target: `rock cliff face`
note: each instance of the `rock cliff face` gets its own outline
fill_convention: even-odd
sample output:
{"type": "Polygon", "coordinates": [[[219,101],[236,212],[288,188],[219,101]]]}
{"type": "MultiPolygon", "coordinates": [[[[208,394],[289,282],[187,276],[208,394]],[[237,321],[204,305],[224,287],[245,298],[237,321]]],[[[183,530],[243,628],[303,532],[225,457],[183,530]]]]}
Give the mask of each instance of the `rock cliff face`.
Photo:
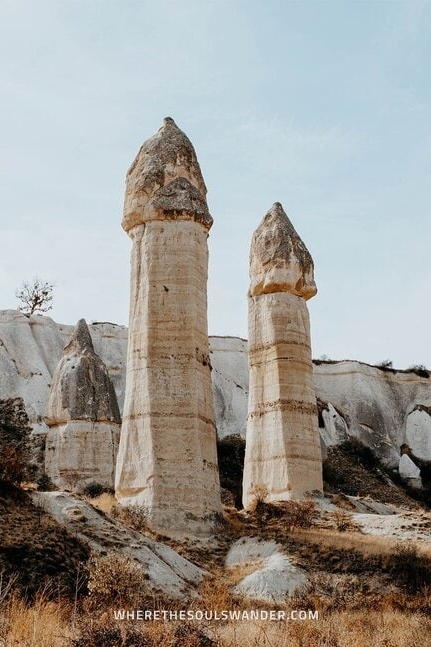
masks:
{"type": "MultiPolygon", "coordinates": [[[[402,444],[412,445],[413,454],[418,451],[422,460],[431,461],[431,418],[424,408],[431,405],[431,379],[411,372],[403,371],[387,371],[355,361],[342,361],[334,363],[321,363],[314,366],[314,381],[317,395],[322,400],[333,405],[338,413],[337,425],[340,433],[344,423],[349,433],[374,450],[376,455],[391,467],[398,467],[402,444]],[[421,423],[415,426],[417,412],[421,412],[421,423]]],[[[327,433],[332,433],[326,423],[327,433]]]]}
{"type": "MultiPolygon", "coordinates": [[[[69,342],[74,330],[74,326],[58,324],[46,316],[35,315],[28,317],[15,310],[0,311],[0,397],[23,397],[34,435],[47,433],[47,427],[43,419],[54,372],[60,360],[64,346],[69,342]]],[[[234,337],[209,337],[211,363],[213,367],[211,374],[215,405],[216,424],[219,437],[234,435],[245,435],[245,422],[247,410],[248,384],[247,341],[234,337]]],[[[105,322],[88,325],[95,350],[106,366],[115,390],[121,415],[124,404],[128,331],[127,327],[105,322]]]]}
{"type": "Polygon", "coordinates": [[[45,463],[45,471],[55,485],[63,489],[74,489],[87,482],[96,482],[104,486],[113,487],[121,421],[120,414],[115,393],[105,365],[95,352],[89,330],[83,318],[78,323],[70,341],[63,350],[61,359],[54,373],[44,419],[49,428],[46,440],[45,463]]]}
{"type": "MultiPolygon", "coordinates": [[[[30,422],[33,429],[33,434],[46,434],[47,427],[43,419],[45,414],[48,397],[54,374],[65,346],[71,340],[75,327],[56,323],[49,317],[37,315],[28,317],[15,310],[0,311],[0,394],[6,393],[5,397],[22,397],[25,403],[30,422]]],[[[125,369],[128,328],[109,323],[95,323],[88,326],[95,351],[105,364],[114,387],[121,412],[124,403],[125,369]]]]}
{"type": "MultiPolygon", "coordinates": [[[[387,371],[356,361],[346,361],[313,364],[313,377],[316,394],[321,401],[320,430],[326,444],[337,444],[345,439],[345,433],[355,437],[372,448],[376,455],[393,467],[398,467],[401,445],[411,443],[413,454],[418,451],[418,441],[423,448],[429,446],[431,417],[424,408],[431,407],[431,379],[411,372],[387,371]]],[[[33,315],[29,318],[14,310],[0,311],[0,398],[23,397],[34,438],[44,438],[48,430],[43,420],[53,375],[65,346],[72,336],[74,327],[58,324],[46,316],[33,315]]],[[[239,434],[245,438],[248,391],[247,342],[234,337],[210,337],[210,351],[217,431],[220,438],[239,434]]],[[[125,372],[128,332],[126,327],[108,323],[92,323],[89,328],[95,351],[105,364],[115,389],[120,410],[124,409],[125,372]]],[[[424,460],[431,461],[431,448],[422,453],[424,460]]]]}
{"type": "Polygon", "coordinates": [[[250,385],[243,488],[243,503],[246,508],[255,500],[256,490],[265,492],[268,500],[283,500],[300,497],[305,493],[323,489],[322,474],[322,463],[315,392],[313,383],[309,316],[306,299],[311,298],[317,291],[314,281],[312,258],[284,211],[280,203],[275,203],[266,215],[253,235],[250,253],[249,328],[248,350],[250,374],[250,385]]]}
{"type": "Polygon", "coordinates": [[[116,476],[116,495],[120,503],[144,505],[148,511],[148,521],[153,528],[165,533],[208,534],[212,530],[221,507],[216,445],[216,432],[211,381],[207,320],[208,233],[212,223],[206,202],[206,189],[192,144],[171,118],[167,118],[156,135],[144,143],[128,173],[122,225],[132,239],[130,310],[125,403],[116,476]]]}
{"type": "Polygon", "coordinates": [[[219,439],[231,436],[238,435],[245,438],[246,432],[246,423],[248,400],[248,386],[249,382],[248,369],[248,357],[247,344],[245,340],[233,337],[210,337],[210,357],[212,369],[212,382],[214,399],[217,433],[219,439]]]}

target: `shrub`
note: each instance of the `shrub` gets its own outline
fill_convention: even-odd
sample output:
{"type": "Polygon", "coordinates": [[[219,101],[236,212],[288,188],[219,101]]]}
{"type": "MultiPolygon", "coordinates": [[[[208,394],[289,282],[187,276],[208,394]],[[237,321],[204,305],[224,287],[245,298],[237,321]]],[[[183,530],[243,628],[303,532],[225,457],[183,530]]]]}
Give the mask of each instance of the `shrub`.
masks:
{"type": "Polygon", "coordinates": [[[197,627],[190,623],[184,623],[177,627],[174,634],[173,639],[171,643],[172,647],[215,647],[221,643],[216,643],[197,627]]]}
{"type": "Polygon", "coordinates": [[[80,489],[80,493],[90,498],[95,498],[100,496],[104,493],[113,494],[113,489],[107,486],[103,486],[102,484],[93,481],[83,485],[80,489]]]}
{"type": "Polygon", "coordinates": [[[352,519],[350,515],[343,510],[338,510],[332,513],[332,514],[336,527],[339,532],[353,531],[358,529],[357,525],[352,519]]]}
{"type": "Polygon", "coordinates": [[[9,483],[18,485],[25,479],[28,473],[29,443],[30,428],[28,424],[28,419],[22,398],[11,398],[13,399],[0,400],[0,480],[9,483]]]}
{"type": "Polygon", "coordinates": [[[375,366],[381,370],[385,371],[389,371],[396,372],[394,368],[393,367],[393,363],[390,359],[386,359],[376,364],[375,366]]]}
{"type": "MultiPolygon", "coordinates": [[[[242,508],[242,489],[243,471],[245,448],[245,440],[238,435],[234,435],[217,441],[217,449],[220,478],[220,484],[222,488],[231,492],[234,504],[238,509],[242,508]]],[[[228,497],[228,505],[231,505],[232,498],[228,497]]]]}
{"type": "Polygon", "coordinates": [[[388,567],[394,578],[396,585],[410,593],[417,593],[426,587],[431,585],[431,561],[427,556],[419,554],[416,548],[411,545],[406,546],[400,543],[395,549],[395,552],[390,556],[388,567]]]}
{"type": "Polygon", "coordinates": [[[72,641],[73,647],[154,647],[153,641],[143,635],[140,631],[133,627],[124,625],[121,627],[111,621],[107,623],[105,619],[101,620],[81,619],[78,624],[78,629],[81,635],[72,641]]]}
{"type": "Polygon", "coordinates": [[[142,565],[140,564],[130,556],[110,551],[105,555],[93,555],[89,561],[89,575],[88,588],[91,595],[95,600],[100,601],[107,605],[111,603],[126,602],[131,602],[138,596],[142,596],[149,589],[146,583],[148,576],[145,572],[142,565]]]}
{"type": "Polygon", "coordinates": [[[102,620],[80,619],[78,626],[80,636],[72,641],[73,647],[153,647],[154,643],[135,628],[125,625],[121,627],[112,622],[106,623],[106,620],[102,620]]]}
{"type": "Polygon", "coordinates": [[[310,528],[314,523],[319,514],[315,502],[311,499],[301,501],[293,501],[295,500],[288,501],[283,504],[283,510],[284,512],[283,519],[286,525],[289,529],[298,528],[310,528]]]}
{"type": "Polygon", "coordinates": [[[37,478],[36,482],[39,491],[52,491],[56,488],[55,487],[50,477],[45,473],[43,473],[37,478]]]}
{"type": "Polygon", "coordinates": [[[431,376],[431,372],[428,368],[423,365],[412,365],[406,370],[409,372],[413,372],[419,376],[422,377],[428,378],[431,376]]]}
{"type": "Polygon", "coordinates": [[[148,509],[146,506],[138,505],[130,505],[126,506],[116,505],[113,509],[111,515],[125,525],[139,532],[142,532],[148,529],[148,509]]]}

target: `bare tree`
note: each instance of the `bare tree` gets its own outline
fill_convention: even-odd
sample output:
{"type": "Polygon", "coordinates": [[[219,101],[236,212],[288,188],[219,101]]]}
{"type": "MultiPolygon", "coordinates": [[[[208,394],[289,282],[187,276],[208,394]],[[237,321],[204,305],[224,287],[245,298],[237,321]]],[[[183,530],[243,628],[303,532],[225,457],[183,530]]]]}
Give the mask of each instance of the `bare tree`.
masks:
{"type": "Polygon", "coordinates": [[[15,296],[20,302],[18,309],[24,314],[29,316],[36,312],[46,312],[52,309],[53,293],[53,284],[35,277],[32,282],[24,282],[19,290],[16,291],[15,296]]]}

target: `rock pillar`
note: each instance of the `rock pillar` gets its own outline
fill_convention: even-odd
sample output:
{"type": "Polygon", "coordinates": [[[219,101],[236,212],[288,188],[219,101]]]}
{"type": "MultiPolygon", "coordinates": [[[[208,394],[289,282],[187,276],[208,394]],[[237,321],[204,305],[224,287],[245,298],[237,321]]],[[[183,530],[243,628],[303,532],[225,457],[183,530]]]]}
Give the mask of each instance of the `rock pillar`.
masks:
{"type": "Polygon", "coordinates": [[[300,498],[307,492],[323,489],[322,478],[322,465],[315,392],[312,379],[312,366],[309,317],[306,301],[316,294],[313,263],[311,256],[279,203],[275,203],[254,233],[250,251],[249,330],[249,367],[250,381],[243,491],[244,507],[250,506],[257,495],[265,496],[268,501],[300,498]]]}
{"type": "Polygon", "coordinates": [[[115,392],[106,367],[101,359],[94,351],[92,340],[85,320],[81,319],[78,323],[71,339],[64,349],[59,363],[54,373],[46,410],[45,421],[49,428],[46,440],[45,471],[56,486],[62,489],[74,490],[93,481],[103,486],[113,488],[121,421],[115,392]]]}
{"type": "Polygon", "coordinates": [[[132,240],[130,312],[125,403],[116,475],[116,496],[121,504],[145,506],[150,526],[168,534],[210,534],[221,508],[207,323],[207,304],[208,232],[213,222],[206,203],[206,189],[193,146],[171,118],[166,118],[157,134],[145,142],[128,172],[122,225],[132,240]]]}

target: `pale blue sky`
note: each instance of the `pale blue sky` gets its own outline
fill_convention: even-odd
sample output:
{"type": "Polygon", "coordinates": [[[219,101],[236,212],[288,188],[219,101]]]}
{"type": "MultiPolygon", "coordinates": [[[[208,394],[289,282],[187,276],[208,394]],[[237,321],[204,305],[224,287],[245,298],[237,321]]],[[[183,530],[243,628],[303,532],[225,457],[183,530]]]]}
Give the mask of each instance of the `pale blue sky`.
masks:
{"type": "Polygon", "coordinates": [[[164,116],[172,116],[194,143],[208,189],[208,202],[215,222],[210,236],[209,333],[247,336],[248,252],[252,233],[273,202],[280,201],[314,257],[318,294],[310,304],[314,356],[358,359],[374,363],[389,357],[400,369],[419,362],[431,366],[431,2],[414,0],[388,2],[249,0],[0,0],[0,221],[1,225],[0,310],[16,306],[15,291],[23,281],[37,274],[55,283],[53,319],[70,324],[81,318],[127,324],[130,240],[120,227],[125,174],[142,142],[157,131],[164,116]]]}

